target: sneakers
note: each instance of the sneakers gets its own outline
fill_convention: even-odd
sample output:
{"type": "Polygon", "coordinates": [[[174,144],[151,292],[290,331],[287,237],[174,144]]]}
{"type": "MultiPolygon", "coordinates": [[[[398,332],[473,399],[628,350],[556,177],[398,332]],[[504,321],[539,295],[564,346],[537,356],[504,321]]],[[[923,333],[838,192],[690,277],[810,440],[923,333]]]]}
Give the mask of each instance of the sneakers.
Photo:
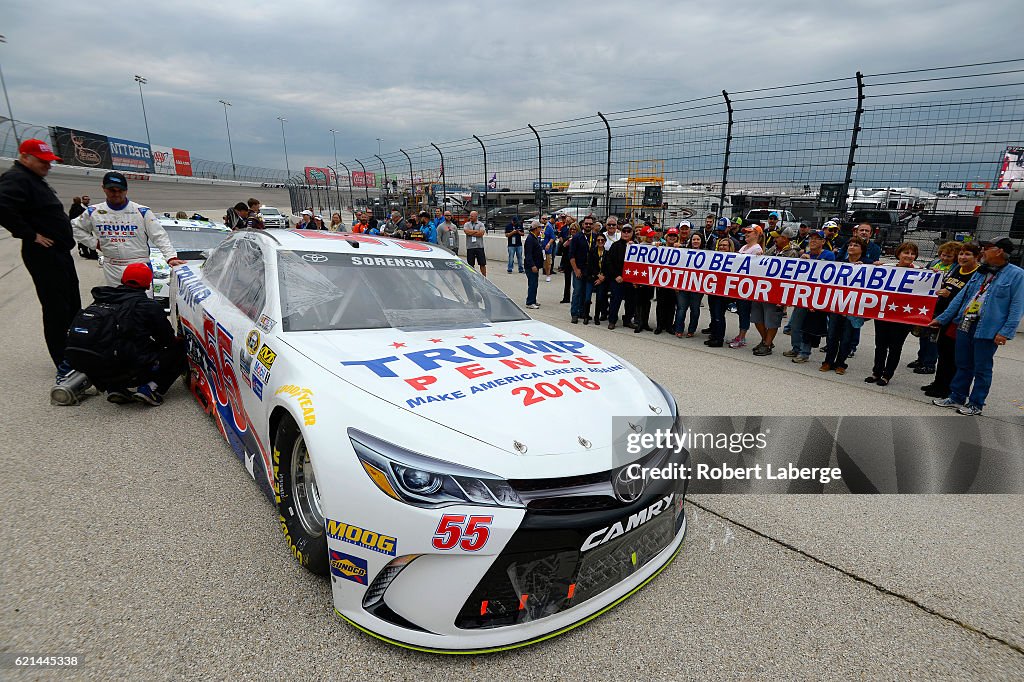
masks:
{"type": "Polygon", "coordinates": [[[916,360],[907,364],[906,367],[911,369],[915,369],[919,367],[921,367],[921,363],[916,360]]]}
{"type": "Polygon", "coordinates": [[[792,358],[790,362],[801,364],[809,362],[809,356],[798,355],[792,358]]]}
{"type": "Polygon", "coordinates": [[[579,320],[579,318],[574,316],[574,317],[571,318],[571,323],[574,324],[578,324],[579,320]]]}
{"type": "Polygon", "coordinates": [[[75,371],[66,361],[62,361],[58,367],[55,376],[55,385],[59,385],[69,378],[75,371]]]}
{"type": "Polygon", "coordinates": [[[855,351],[851,351],[848,355],[848,359],[851,359],[855,357],[855,351]]]}
{"type": "Polygon", "coordinates": [[[147,384],[143,384],[135,389],[132,394],[133,397],[141,402],[143,402],[152,406],[158,406],[162,404],[163,398],[157,391],[153,389],[147,384]]]}
{"type": "Polygon", "coordinates": [[[538,309],[541,307],[537,304],[527,304],[525,307],[528,309],[538,309]]]}
{"type": "Polygon", "coordinates": [[[982,407],[977,406],[970,403],[968,403],[957,409],[957,413],[962,415],[971,416],[978,416],[982,415],[982,407]]]}
{"type": "Polygon", "coordinates": [[[714,341],[710,339],[704,341],[704,345],[710,347],[724,347],[724,341],[714,341]]]}
{"type": "Polygon", "coordinates": [[[928,375],[935,373],[935,368],[933,367],[918,366],[913,370],[915,374],[919,374],[928,375]]]}
{"type": "Polygon", "coordinates": [[[709,327],[702,329],[700,331],[701,334],[710,334],[711,332],[711,328],[709,327]]]}
{"type": "Polygon", "coordinates": [[[753,355],[759,357],[767,356],[773,354],[773,348],[760,343],[752,352],[753,355]]]}
{"type": "Polygon", "coordinates": [[[820,367],[819,368],[819,372],[827,372],[832,371],[832,367],[829,363],[825,362],[827,363],[822,363],[820,367]]]}
{"type": "Polygon", "coordinates": [[[785,357],[794,358],[798,356],[799,355],[797,351],[792,350],[788,350],[783,353],[784,358],[785,357]]]}
{"type": "Polygon", "coordinates": [[[121,405],[132,403],[135,400],[133,395],[122,389],[116,389],[108,392],[107,395],[107,401],[114,404],[121,405]]]}
{"type": "MultiPolygon", "coordinates": [[[[957,409],[966,407],[964,404],[954,401],[952,398],[948,397],[943,399],[936,399],[932,401],[933,405],[946,408],[959,408],[957,409]]],[[[978,412],[980,415],[980,408],[978,412]]]]}
{"type": "Polygon", "coordinates": [[[730,348],[740,348],[745,347],[748,345],[745,339],[743,339],[738,336],[733,339],[728,344],[730,348]]]}
{"type": "Polygon", "coordinates": [[[549,276],[547,276],[545,280],[547,282],[551,282],[551,277],[549,276]]]}

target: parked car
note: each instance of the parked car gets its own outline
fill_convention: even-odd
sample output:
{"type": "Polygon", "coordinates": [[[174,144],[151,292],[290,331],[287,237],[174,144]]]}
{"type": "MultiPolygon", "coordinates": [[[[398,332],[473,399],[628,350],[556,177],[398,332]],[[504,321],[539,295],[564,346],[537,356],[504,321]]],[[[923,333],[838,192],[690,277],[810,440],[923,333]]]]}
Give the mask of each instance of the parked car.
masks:
{"type": "Polygon", "coordinates": [[[495,207],[488,210],[485,217],[485,223],[488,230],[494,229],[499,230],[503,230],[510,221],[512,217],[518,215],[524,219],[537,218],[539,215],[537,206],[529,204],[517,204],[513,205],[500,207],[495,207]]]}
{"type": "Polygon", "coordinates": [[[565,331],[530,318],[498,288],[451,253],[435,245],[365,235],[284,230],[234,231],[200,267],[190,264],[174,268],[171,318],[186,340],[191,392],[216,422],[243,467],[273,504],[289,548],[298,563],[317,575],[330,576],[334,608],[343,619],[384,639],[428,651],[480,651],[524,645],[566,631],[609,609],[653,579],[679,552],[686,530],[685,479],[643,478],[630,473],[635,464],[663,470],[686,463],[685,449],[641,444],[634,436],[671,428],[679,439],[685,431],[673,396],[629,363],[565,331]],[[551,400],[574,418],[546,419],[551,400]],[[613,426],[608,414],[632,415],[613,426]]]}
{"type": "Polygon", "coordinates": [[[286,228],[290,226],[290,221],[288,216],[284,214],[277,208],[270,206],[261,206],[260,213],[263,218],[265,228],[286,228]]]}
{"type": "Polygon", "coordinates": [[[862,209],[853,211],[850,215],[849,219],[841,223],[841,234],[845,236],[852,234],[853,228],[862,223],[870,223],[875,230],[874,240],[884,248],[888,246],[897,246],[905,240],[906,230],[906,225],[900,222],[902,213],[898,211],[875,209],[862,209]]]}
{"type": "Polygon", "coordinates": [[[802,221],[788,210],[782,209],[753,209],[748,211],[744,219],[744,224],[756,223],[766,227],[768,218],[771,213],[775,213],[779,215],[780,222],[776,229],[781,230],[791,226],[798,229],[802,221]]]}

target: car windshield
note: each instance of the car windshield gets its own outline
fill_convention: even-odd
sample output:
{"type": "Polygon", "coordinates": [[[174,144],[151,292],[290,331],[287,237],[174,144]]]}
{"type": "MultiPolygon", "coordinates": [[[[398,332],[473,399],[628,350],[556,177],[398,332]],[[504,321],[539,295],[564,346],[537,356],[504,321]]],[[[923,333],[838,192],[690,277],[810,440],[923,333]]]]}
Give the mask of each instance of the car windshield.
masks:
{"type": "Polygon", "coordinates": [[[753,222],[765,222],[773,211],[768,209],[761,210],[751,210],[748,214],[746,220],[753,222]]]}
{"type": "Polygon", "coordinates": [[[278,209],[270,207],[262,207],[259,212],[263,215],[281,215],[278,209]]]}
{"type": "Polygon", "coordinates": [[[569,208],[589,208],[591,205],[591,197],[587,196],[573,196],[569,198],[567,206],[569,208]]]}
{"type": "Polygon", "coordinates": [[[211,227],[204,227],[181,225],[163,225],[164,229],[170,240],[172,245],[179,255],[185,252],[201,252],[218,246],[232,232],[211,227]]]}
{"type": "Polygon", "coordinates": [[[355,254],[296,251],[280,251],[278,260],[283,331],[310,331],[389,328],[464,328],[500,322],[526,320],[527,316],[491,282],[466,266],[462,260],[409,256],[376,256],[355,254]]]}

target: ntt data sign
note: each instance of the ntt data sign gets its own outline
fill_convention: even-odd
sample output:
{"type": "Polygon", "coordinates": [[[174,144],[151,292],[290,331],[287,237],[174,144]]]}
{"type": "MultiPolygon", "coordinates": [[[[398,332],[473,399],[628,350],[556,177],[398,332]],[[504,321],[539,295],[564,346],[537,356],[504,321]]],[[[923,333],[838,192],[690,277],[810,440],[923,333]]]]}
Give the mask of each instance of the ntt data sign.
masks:
{"type": "Polygon", "coordinates": [[[116,170],[150,173],[154,172],[153,158],[149,144],[116,138],[108,137],[112,166],[116,170]]]}

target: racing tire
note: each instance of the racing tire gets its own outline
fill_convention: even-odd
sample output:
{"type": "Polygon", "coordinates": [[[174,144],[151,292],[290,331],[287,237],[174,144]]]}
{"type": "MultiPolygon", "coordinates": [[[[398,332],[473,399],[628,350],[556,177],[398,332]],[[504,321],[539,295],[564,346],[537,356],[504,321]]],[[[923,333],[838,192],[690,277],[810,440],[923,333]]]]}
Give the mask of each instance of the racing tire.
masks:
{"type": "Polygon", "coordinates": [[[299,564],[316,575],[327,576],[330,572],[324,520],[319,504],[319,495],[312,469],[310,455],[300,428],[290,416],[284,416],[279,423],[274,440],[273,463],[276,486],[275,498],[278,508],[280,524],[290,551],[299,564]]]}

